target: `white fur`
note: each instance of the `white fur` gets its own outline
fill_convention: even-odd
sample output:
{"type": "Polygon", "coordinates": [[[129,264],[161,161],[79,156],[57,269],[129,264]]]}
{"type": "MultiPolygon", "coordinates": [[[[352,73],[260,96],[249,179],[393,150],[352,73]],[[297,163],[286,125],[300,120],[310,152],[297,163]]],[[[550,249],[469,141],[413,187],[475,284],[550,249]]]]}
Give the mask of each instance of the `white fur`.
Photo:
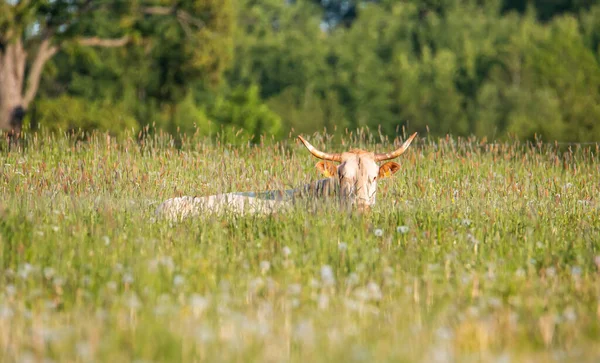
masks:
{"type": "Polygon", "coordinates": [[[155,213],[157,217],[162,217],[174,221],[178,221],[188,217],[198,216],[202,213],[214,213],[219,214],[229,212],[236,214],[270,214],[285,209],[290,206],[289,202],[280,200],[269,200],[240,195],[233,193],[228,193],[201,197],[196,197],[186,196],[168,199],[156,208],[155,213]]]}

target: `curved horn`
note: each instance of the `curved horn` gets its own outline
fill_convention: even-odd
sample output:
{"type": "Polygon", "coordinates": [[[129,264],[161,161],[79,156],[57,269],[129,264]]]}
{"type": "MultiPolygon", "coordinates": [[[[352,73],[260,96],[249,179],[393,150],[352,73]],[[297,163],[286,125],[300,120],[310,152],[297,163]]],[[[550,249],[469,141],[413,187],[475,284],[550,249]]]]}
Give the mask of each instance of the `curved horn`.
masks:
{"type": "Polygon", "coordinates": [[[399,157],[401,155],[407,150],[411,143],[414,138],[416,137],[417,133],[412,134],[409,138],[402,144],[403,145],[394,151],[389,153],[379,153],[375,154],[375,161],[380,161],[392,159],[399,157]]]}
{"type": "Polygon", "coordinates": [[[310,153],[316,157],[321,159],[326,160],[341,162],[341,154],[337,153],[329,153],[323,152],[318,150],[313,146],[306,140],[301,136],[297,137],[302,141],[305,146],[310,152],[310,153]]]}

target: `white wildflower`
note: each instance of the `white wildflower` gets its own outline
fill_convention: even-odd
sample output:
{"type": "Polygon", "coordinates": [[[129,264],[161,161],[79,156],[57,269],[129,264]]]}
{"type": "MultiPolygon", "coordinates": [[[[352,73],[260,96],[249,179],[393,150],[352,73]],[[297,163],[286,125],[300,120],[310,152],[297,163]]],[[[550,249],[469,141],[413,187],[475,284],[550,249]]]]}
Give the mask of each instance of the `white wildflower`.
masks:
{"type": "Polygon", "coordinates": [[[195,318],[197,318],[202,315],[202,314],[209,306],[209,300],[205,297],[202,296],[198,294],[192,294],[192,295],[189,300],[189,304],[192,310],[192,314],[193,314],[195,318]]]}
{"type": "Polygon", "coordinates": [[[173,284],[177,287],[178,287],[184,284],[185,280],[185,278],[181,275],[175,275],[173,280],[173,284]]]}
{"type": "Polygon", "coordinates": [[[291,249],[287,246],[284,246],[282,250],[282,253],[284,257],[288,257],[291,253],[291,249]]]}
{"type": "Polygon", "coordinates": [[[323,293],[318,296],[318,308],[321,310],[326,310],[329,306],[329,297],[327,294],[323,294],[323,293]]]}
{"type": "Polygon", "coordinates": [[[287,290],[290,295],[298,295],[300,294],[302,290],[302,286],[299,284],[295,283],[289,285],[287,290]]]}
{"type": "Polygon", "coordinates": [[[396,230],[397,230],[398,233],[404,234],[408,232],[409,231],[409,227],[404,225],[400,226],[398,226],[396,230]]]}
{"type": "Polygon", "coordinates": [[[260,269],[263,274],[267,273],[270,269],[271,266],[269,261],[261,261],[260,264],[260,269]]]}
{"type": "Polygon", "coordinates": [[[134,279],[132,275],[130,273],[126,273],[125,275],[124,273],[122,280],[124,284],[129,284],[133,283],[134,279]]]}
{"type": "Polygon", "coordinates": [[[125,304],[129,309],[135,310],[139,309],[142,305],[141,301],[135,293],[133,293],[126,299],[125,304]]]}
{"type": "Polygon", "coordinates": [[[324,285],[328,286],[332,286],[335,285],[335,279],[332,268],[328,265],[325,265],[321,267],[321,281],[322,279],[324,285]]]}
{"type": "Polygon", "coordinates": [[[50,279],[55,275],[55,271],[54,268],[50,267],[47,267],[43,269],[44,276],[46,279],[50,279]]]}
{"type": "Polygon", "coordinates": [[[370,283],[366,286],[369,292],[371,300],[375,300],[377,301],[381,300],[383,295],[382,294],[381,290],[378,284],[374,282],[368,282],[370,283]]]}

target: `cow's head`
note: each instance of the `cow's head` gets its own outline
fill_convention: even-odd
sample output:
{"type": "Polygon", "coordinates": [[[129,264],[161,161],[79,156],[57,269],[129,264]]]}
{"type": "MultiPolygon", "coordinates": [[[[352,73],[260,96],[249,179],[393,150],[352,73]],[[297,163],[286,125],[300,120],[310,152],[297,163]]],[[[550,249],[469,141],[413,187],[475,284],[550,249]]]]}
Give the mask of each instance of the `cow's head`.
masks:
{"type": "Polygon", "coordinates": [[[356,149],[341,153],[327,153],[318,150],[301,136],[297,136],[315,157],[325,160],[316,164],[317,169],[322,172],[325,176],[339,179],[341,199],[345,202],[361,211],[368,210],[371,206],[375,204],[376,196],[377,180],[395,174],[400,168],[400,164],[393,162],[388,162],[379,166],[377,162],[393,159],[398,157],[406,151],[417,134],[416,132],[405,141],[401,147],[390,153],[377,153],[356,149]],[[337,165],[331,162],[337,162],[337,165]]]}

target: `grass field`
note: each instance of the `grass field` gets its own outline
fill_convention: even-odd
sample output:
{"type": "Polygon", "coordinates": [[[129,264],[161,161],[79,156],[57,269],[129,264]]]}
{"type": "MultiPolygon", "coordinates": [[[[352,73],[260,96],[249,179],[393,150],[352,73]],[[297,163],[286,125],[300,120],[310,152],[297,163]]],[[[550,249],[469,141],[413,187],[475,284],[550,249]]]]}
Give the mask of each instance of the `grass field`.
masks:
{"type": "MultiPolygon", "coordinates": [[[[70,138],[27,135],[24,150],[2,150],[0,168],[0,362],[53,361],[57,362],[302,361],[499,362],[598,361],[600,354],[600,161],[598,146],[562,150],[551,144],[485,144],[473,140],[417,139],[400,161],[403,170],[379,184],[377,205],[370,215],[360,216],[336,211],[330,202],[307,211],[301,202],[294,211],[268,216],[205,216],[174,224],[153,217],[158,202],[176,196],[292,187],[319,178],[314,167],[316,160],[294,140],[266,145],[230,147],[186,138],[178,147],[165,135],[154,136],[140,143],[132,139],[116,141],[99,134],[84,143],[70,138]]],[[[360,146],[378,151],[394,148],[390,143],[367,133],[342,140],[310,137],[315,146],[331,151],[360,146]]]]}

